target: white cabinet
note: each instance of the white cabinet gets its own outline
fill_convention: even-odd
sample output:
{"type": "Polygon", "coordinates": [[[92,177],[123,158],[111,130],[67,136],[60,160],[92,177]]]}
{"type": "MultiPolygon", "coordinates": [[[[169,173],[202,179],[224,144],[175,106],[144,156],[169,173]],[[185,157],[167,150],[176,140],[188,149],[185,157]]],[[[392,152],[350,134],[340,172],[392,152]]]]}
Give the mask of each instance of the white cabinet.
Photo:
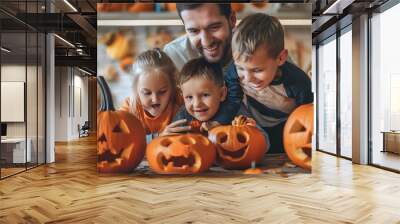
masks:
{"type": "Polygon", "coordinates": [[[32,142],[30,138],[27,138],[27,139],[26,143],[24,138],[6,138],[8,139],[3,139],[1,140],[2,154],[2,158],[6,160],[6,163],[20,163],[31,162],[32,160],[32,155],[31,150],[32,142]],[[27,147],[25,152],[25,145],[27,142],[27,147]]]}

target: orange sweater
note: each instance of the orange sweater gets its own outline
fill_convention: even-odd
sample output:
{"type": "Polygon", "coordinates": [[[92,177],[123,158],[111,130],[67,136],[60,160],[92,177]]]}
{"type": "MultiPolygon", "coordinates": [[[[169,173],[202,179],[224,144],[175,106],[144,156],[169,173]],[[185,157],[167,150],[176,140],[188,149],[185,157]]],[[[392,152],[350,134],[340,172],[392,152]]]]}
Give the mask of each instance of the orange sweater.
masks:
{"type": "Polygon", "coordinates": [[[138,100],[135,106],[135,110],[131,110],[132,104],[131,106],[131,101],[129,97],[126,98],[123,104],[120,109],[121,110],[133,113],[141,122],[146,131],[146,134],[157,133],[162,132],[167,125],[170,124],[178,110],[183,103],[182,95],[177,94],[175,104],[170,103],[164,111],[157,117],[153,117],[149,116],[147,112],[143,109],[142,105],[141,105],[138,100]]]}

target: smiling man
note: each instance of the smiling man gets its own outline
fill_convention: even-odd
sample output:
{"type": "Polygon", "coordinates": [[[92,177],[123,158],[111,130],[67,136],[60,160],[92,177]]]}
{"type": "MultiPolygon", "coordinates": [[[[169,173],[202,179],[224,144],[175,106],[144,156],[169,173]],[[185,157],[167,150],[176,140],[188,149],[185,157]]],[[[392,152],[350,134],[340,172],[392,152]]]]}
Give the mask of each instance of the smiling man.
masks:
{"type": "Polygon", "coordinates": [[[180,70],[187,61],[202,56],[208,61],[214,63],[220,63],[224,67],[232,60],[231,51],[231,47],[232,31],[236,24],[236,16],[229,3],[223,3],[219,4],[213,3],[177,3],[177,11],[185,27],[186,35],[181,36],[165,46],[164,50],[172,59],[179,70],[180,70]]]}

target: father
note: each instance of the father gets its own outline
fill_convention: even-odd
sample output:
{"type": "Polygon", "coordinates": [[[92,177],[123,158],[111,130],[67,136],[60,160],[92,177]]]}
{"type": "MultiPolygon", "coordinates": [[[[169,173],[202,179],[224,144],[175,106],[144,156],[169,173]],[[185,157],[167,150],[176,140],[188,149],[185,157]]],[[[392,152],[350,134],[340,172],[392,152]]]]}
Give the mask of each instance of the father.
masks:
{"type": "Polygon", "coordinates": [[[232,61],[231,48],[232,31],[236,24],[236,16],[229,3],[222,3],[218,4],[214,3],[177,3],[177,10],[180,17],[184,24],[185,28],[186,34],[176,39],[165,46],[164,51],[172,58],[179,71],[185,63],[191,59],[203,56],[210,62],[220,63],[224,67],[232,61]]]}

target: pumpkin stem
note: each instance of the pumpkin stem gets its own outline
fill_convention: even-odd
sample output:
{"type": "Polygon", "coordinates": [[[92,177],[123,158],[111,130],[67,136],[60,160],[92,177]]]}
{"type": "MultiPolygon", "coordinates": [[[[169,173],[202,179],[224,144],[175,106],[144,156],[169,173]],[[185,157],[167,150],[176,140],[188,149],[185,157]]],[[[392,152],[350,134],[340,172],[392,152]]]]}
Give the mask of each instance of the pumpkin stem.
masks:
{"type": "Polygon", "coordinates": [[[99,87],[101,100],[101,104],[99,110],[101,111],[105,111],[105,101],[103,88],[100,84],[98,76],[97,79],[96,77],[99,87]]]}
{"type": "Polygon", "coordinates": [[[101,109],[103,111],[115,111],[111,95],[111,92],[108,85],[105,80],[103,76],[98,76],[97,79],[98,82],[102,91],[102,96],[104,100],[104,104],[101,109]]]}
{"type": "Polygon", "coordinates": [[[238,115],[240,116],[236,116],[232,122],[232,125],[235,126],[243,126],[245,125],[256,126],[256,123],[254,119],[250,118],[247,117],[243,115],[238,115]]]}

